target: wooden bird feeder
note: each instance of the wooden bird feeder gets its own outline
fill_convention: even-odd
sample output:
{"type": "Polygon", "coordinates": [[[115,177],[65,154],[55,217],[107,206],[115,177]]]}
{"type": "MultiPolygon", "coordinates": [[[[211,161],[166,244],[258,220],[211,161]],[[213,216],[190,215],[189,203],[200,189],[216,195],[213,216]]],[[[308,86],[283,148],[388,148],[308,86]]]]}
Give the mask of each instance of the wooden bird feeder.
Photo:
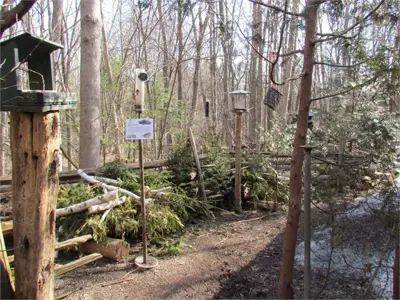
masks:
{"type": "Polygon", "coordinates": [[[246,112],[248,108],[248,100],[247,102],[248,95],[250,92],[242,90],[235,90],[230,93],[234,98],[234,111],[238,112],[236,111],[246,112]]]}
{"type": "Polygon", "coordinates": [[[59,180],[58,176],[59,162],[59,110],[76,108],[76,99],[70,95],[55,91],[54,71],[51,53],[58,49],[62,49],[61,45],[33,36],[27,32],[0,43],[0,82],[1,88],[0,111],[10,111],[10,137],[12,164],[12,203],[14,231],[13,229],[14,255],[15,285],[15,299],[54,299],[54,261],[56,204],[59,180]]]}
{"type": "Polygon", "coordinates": [[[28,33],[24,33],[0,43],[0,64],[1,92],[0,111],[28,112],[41,112],[56,111],[62,109],[71,109],[76,108],[76,99],[71,95],[60,93],[55,91],[54,72],[53,62],[51,54],[53,51],[64,48],[63,46],[55,43],[32,35],[28,33]]]}

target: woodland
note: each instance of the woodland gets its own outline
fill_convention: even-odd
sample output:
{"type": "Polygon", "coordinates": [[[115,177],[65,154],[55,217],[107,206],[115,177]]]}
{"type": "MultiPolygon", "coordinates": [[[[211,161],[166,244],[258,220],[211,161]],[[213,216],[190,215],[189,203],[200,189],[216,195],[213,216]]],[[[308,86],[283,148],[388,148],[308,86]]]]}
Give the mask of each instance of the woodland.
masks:
{"type": "MultiPolygon", "coordinates": [[[[63,46],[53,53],[55,89],[77,98],[77,109],[59,110],[58,164],[59,184],[56,191],[55,228],[54,291],[57,299],[276,299],[400,299],[399,251],[400,197],[400,2],[396,0],[199,0],[64,0],[2,0],[0,4],[0,44],[25,32],[63,46]],[[127,140],[125,134],[126,119],[136,118],[135,101],[137,97],[137,68],[146,70],[144,109],[140,117],[154,119],[153,139],[143,141],[144,173],[139,170],[139,142],[127,140]],[[133,263],[144,247],[143,238],[147,241],[149,254],[159,261],[153,270],[138,270],[133,263]],[[242,126],[237,127],[237,105],[239,97],[246,100],[242,126]],[[240,177],[240,206],[235,202],[239,192],[233,188],[240,177]],[[306,249],[311,247],[311,268],[307,269],[306,249]],[[248,91],[244,96],[235,96],[231,91],[248,91]],[[235,143],[239,130],[242,134],[241,145],[235,143]],[[307,197],[311,199],[311,211],[304,204],[307,197]],[[234,167],[240,155],[240,173],[234,167]],[[141,175],[146,186],[141,189],[141,175]],[[306,219],[311,214],[311,225],[306,219]]],[[[12,126],[18,126],[14,112],[0,111],[0,219],[4,236],[1,262],[10,261],[10,279],[18,286],[24,280],[18,270],[17,235],[12,236],[12,224],[16,211],[16,159],[13,151],[12,126]]],[[[22,61],[14,71],[25,79],[31,71],[22,61]]],[[[0,89],[5,91],[4,80],[4,62],[0,62],[0,89]]],[[[16,299],[26,292],[15,290],[16,299]]]]}

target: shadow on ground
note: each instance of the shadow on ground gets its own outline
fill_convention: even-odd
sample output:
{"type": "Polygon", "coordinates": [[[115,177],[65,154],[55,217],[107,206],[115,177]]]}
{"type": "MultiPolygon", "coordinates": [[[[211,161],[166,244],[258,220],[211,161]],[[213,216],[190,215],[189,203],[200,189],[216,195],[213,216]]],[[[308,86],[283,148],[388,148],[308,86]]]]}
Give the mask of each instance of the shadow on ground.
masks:
{"type": "MultiPolygon", "coordinates": [[[[214,299],[277,299],[277,295],[283,246],[284,233],[282,232],[275,237],[263,250],[259,252],[249,264],[235,272],[220,277],[221,288],[219,292],[215,295],[214,299]]],[[[370,279],[361,277],[356,278],[351,275],[347,276],[331,268],[328,275],[325,270],[312,269],[312,273],[311,294],[313,299],[383,299],[371,291],[370,279]]],[[[295,289],[295,298],[303,299],[303,267],[295,264],[293,280],[293,285],[295,289]]],[[[298,243],[301,243],[303,236],[302,221],[299,228],[298,243]]],[[[317,218],[321,217],[319,211],[313,210],[314,217],[317,218]]],[[[250,243],[247,247],[251,247],[250,243]]]]}

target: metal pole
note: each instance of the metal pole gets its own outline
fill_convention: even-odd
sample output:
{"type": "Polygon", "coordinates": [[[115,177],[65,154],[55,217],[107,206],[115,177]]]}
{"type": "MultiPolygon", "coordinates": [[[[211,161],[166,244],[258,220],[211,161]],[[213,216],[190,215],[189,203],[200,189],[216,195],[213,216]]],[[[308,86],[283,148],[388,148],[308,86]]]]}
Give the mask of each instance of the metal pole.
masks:
{"type": "MultiPolygon", "coordinates": [[[[140,138],[139,143],[139,154],[140,176],[140,181],[141,201],[142,223],[142,232],[143,254],[143,263],[147,265],[147,230],[146,232],[147,226],[146,214],[145,195],[144,173],[143,154],[143,142],[140,138]]],[[[140,117],[141,113],[139,112],[138,114],[140,119],[140,117]]]]}
{"type": "Polygon", "coordinates": [[[241,213],[242,209],[241,204],[241,147],[242,141],[241,143],[242,127],[242,112],[240,111],[236,111],[236,129],[235,152],[235,194],[234,192],[235,198],[235,212],[237,213],[241,213]]]}
{"type": "Polygon", "coordinates": [[[310,198],[311,194],[311,183],[310,185],[311,177],[311,153],[312,147],[305,146],[305,154],[304,187],[304,299],[310,299],[311,272],[311,256],[310,252],[311,242],[311,202],[310,198]]]}

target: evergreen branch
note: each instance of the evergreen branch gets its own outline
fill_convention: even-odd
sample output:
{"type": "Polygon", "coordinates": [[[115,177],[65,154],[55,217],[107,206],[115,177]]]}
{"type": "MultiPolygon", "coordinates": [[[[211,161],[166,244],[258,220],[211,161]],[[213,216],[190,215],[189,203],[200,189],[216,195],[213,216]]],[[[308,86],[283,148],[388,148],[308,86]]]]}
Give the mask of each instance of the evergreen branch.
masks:
{"type": "Polygon", "coordinates": [[[314,64],[317,65],[322,65],[330,67],[343,68],[352,68],[360,65],[364,63],[366,62],[360,62],[356,64],[352,65],[347,65],[333,64],[325,62],[319,61],[315,61],[314,64]]]}
{"type": "Polygon", "coordinates": [[[359,88],[364,86],[375,80],[378,77],[376,76],[360,84],[348,88],[337,93],[327,95],[314,98],[313,98],[309,101],[312,102],[329,98],[345,94],[359,88]]]}

